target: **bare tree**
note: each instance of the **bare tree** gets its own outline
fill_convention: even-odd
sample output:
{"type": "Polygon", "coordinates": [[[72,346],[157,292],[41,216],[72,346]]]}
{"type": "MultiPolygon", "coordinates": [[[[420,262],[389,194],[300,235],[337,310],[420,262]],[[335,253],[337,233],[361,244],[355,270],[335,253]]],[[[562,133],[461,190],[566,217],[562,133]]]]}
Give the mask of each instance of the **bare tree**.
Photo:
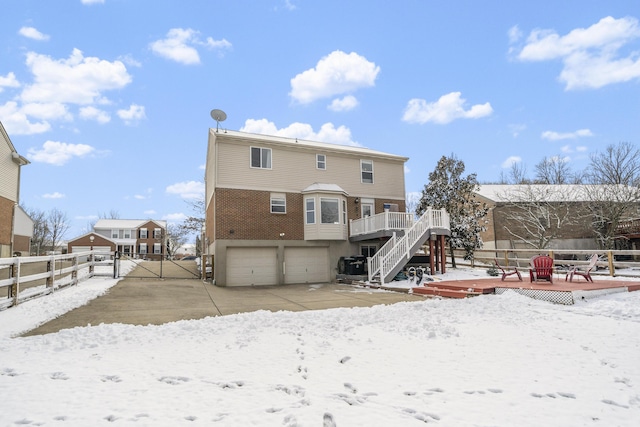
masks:
{"type": "Polygon", "coordinates": [[[529,247],[537,249],[544,249],[561,234],[564,227],[576,224],[582,219],[576,214],[575,203],[574,204],[576,187],[569,185],[524,184],[512,187],[500,194],[500,198],[505,201],[497,213],[494,209],[494,216],[502,216],[501,221],[506,232],[518,241],[529,247]]]}
{"type": "Polygon", "coordinates": [[[637,217],[639,213],[638,208],[640,201],[640,149],[629,143],[623,142],[616,145],[608,145],[603,153],[595,153],[591,156],[591,160],[588,171],[588,178],[591,185],[587,186],[590,202],[589,206],[593,217],[593,227],[599,246],[603,249],[614,249],[619,225],[623,222],[637,217]]]}
{"type": "Polygon", "coordinates": [[[56,247],[59,245],[67,231],[69,230],[70,226],[66,213],[65,213],[55,208],[48,213],[46,221],[48,230],[47,239],[52,251],[55,251],[56,247]]]}
{"type": "Polygon", "coordinates": [[[535,166],[536,174],[536,183],[545,184],[552,184],[556,185],[569,184],[575,182],[573,174],[566,158],[564,158],[557,156],[545,157],[535,166]]]}
{"type": "Polygon", "coordinates": [[[175,256],[180,247],[181,247],[187,242],[188,238],[188,231],[179,225],[171,224],[167,226],[167,239],[166,243],[167,255],[172,258],[175,256]]]}
{"type": "Polygon", "coordinates": [[[31,239],[31,244],[30,251],[32,254],[39,255],[47,243],[47,237],[49,233],[46,213],[36,208],[29,208],[23,205],[22,206],[23,208],[28,215],[32,220],[34,224],[33,231],[33,235],[31,239]]]}
{"type": "Polygon", "coordinates": [[[503,171],[500,173],[499,184],[519,184],[528,183],[527,173],[526,166],[520,162],[512,162],[508,172],[506,173],[503,171]]]}

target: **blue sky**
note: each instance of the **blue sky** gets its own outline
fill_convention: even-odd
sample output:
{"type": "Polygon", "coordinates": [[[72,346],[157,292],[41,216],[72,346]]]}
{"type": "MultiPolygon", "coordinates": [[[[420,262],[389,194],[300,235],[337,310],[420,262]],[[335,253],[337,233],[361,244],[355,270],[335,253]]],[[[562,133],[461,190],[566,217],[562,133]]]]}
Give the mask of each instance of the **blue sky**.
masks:
{"type": "Polygon", "coordinates": [[[88,223],[103,213],[117,211],[121,218],[181,220],[191,212],[187,202],[202,193],[208,127],[216,127],[209,114],[214,107],[228,113],[223,128],[363,146],[409,157],[406,173],[406,192],[420,191],[441,156],[454,154],[466,164],[466,173],[477,173],[480,182],[497,181],[513,162],[521,162],[532,177],[535,165],[544,157],[560,156],[575,170],[584,170],[592,153],[622,141],[638,143],[640,126],[640,3],[633,1],[542,1],[532,2],[466,1],[343,1],[263,0],[257,1],[78,0],[56,1],[4,0],[2,10],[3,24],[0,28],[0,118],[19,153],[32,161],[22,172],[21,203],[44,211],[57,208],[67,213],[72,225],[67,238],[83,233],[88,223]]]}

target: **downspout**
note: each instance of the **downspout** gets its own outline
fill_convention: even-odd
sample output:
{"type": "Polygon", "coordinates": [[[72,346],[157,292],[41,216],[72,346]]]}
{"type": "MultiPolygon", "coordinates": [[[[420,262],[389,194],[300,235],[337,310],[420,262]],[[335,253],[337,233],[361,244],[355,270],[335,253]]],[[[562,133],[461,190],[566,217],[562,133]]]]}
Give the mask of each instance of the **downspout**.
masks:
{"type": "Polygon", "coordinates": [[[18,204],[14,203],[12,211],[11,233],[10,244],[10,256],[13,257],[14,251],[15,228],[16,216],[16,211],[18,204]]]}

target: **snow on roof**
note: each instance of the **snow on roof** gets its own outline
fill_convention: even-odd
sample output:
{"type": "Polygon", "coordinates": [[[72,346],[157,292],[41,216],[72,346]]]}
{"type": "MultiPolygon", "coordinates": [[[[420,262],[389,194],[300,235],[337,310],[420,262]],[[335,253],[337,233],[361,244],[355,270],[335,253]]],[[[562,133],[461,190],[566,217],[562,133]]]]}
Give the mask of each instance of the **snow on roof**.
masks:
{"type": "Polygon", "coordinates": [[[348,194],[346,191],[336,184],[313,183],[302,191],[302,193],[317,192],[324,192],[341,193],[348,194]]]}
{"type": "Polygon", "coordinates": [[[167,222],[164,220],[154,220],[148,219],[142,220],[120,219],[99,219],[94,226],[94,229],[135,229],[150,221],[156,223],[159,227],[163,228],[167,228],[167,222]]]}
{"type": "Polygon", "coordinates": [[[552,185],[550,184],[523,184],[517,185],[506,184],[502,185],[482,185],[475,193],[495,202],[505,202],[521,200],[530,200],[532,195],[535,199],[543,198],[547,201],[554,202],[583,202],[593,200],[592,194],[594,190],[605,186],[599,186],[579,184],[552,185]]]}
{"type": "Polygon", "coordinates": [[[209,131],[217,137],[232,137],[257,140],[273,144],[288,145],[296,144],[297,145],[312,148],[335,151],[347,152],[369,156],[382,157],[406,162],[409,158],[407,157],[374,150],[360,146],[346,145],[306,140],[294,138],[256,134],[227,130],[223,132],[217,132],[212,127],[209,131]]]}

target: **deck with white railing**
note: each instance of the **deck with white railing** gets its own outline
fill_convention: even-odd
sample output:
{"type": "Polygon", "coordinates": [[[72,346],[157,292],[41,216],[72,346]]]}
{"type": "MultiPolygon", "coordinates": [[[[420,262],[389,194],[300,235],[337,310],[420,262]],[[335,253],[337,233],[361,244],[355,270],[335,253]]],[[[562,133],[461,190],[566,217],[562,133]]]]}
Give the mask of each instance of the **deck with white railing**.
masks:
{"type": "Polygon", "coordinates": [[[358,230],[363,235],[374,235],[382,231],[392,230],[392,236],[386,244],[372,257],[368,258],[368,270],[369,282],[377,276],[382,284],[392,276],[411,258],[425,241],[432,235],[450,235],[450,222],[447,210],[427,209],[419,219],[415,220],[413,215],[388,212],[365,218],[358,225],[360,229],[353,226],[352,230],[358,230]],[[389,228],[389,225],[403,225],[403,228],[389,228]],[[397,238],[395,230],[401,230],[403,235],[397,238]],[[363,232],[368,229],[368,233],[363,232]],[[388,214],[397,214],[392,216],[388,214]]]}
{"type": "Polygon", "coordinates": [[[390,236],[392,233],[402,231],[411,228],[415,222],[415,218],[413,214],[409,213],[393,212],[386,212],[350,221],[350,231],[349,238],[365,237],[374,234],[388,232],[390,236]]]}

